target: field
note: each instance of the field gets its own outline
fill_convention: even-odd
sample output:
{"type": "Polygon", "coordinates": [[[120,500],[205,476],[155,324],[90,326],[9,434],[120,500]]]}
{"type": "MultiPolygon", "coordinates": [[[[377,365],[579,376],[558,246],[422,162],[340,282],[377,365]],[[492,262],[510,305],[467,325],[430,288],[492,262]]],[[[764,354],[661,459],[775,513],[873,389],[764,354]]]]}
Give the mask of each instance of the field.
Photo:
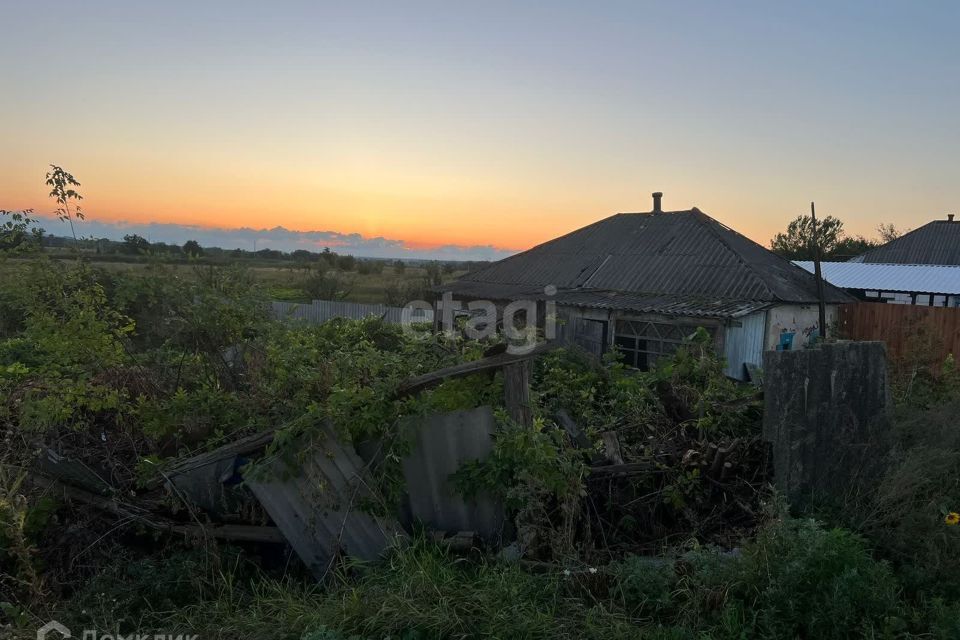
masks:
{"type": "MultiPolygon", "coordinates": [[[[400,268],[392,261],[384,261],[379,271],[364,273],[357,269],[347,271],[335,268],[325,268],[320,264],[307,264],[290,260],[229,259],[215,260],[184,260],[142,259],[120,256],[105,260],[95,255],[88,255],[84,257],[91,268],[102,269],[109,273],[139,273],[151,265],[161,264],[180,277],[192,279],[205,268],[239,267],[247,270],[272,300],[307,303],[314,299],[307,282],[320,273],[329,281],[315,293],[335,292],[337,299],[361,303],[396,304],[404,295],[425,294],[427,287],[440,282],[448,282],[466,273],[466,269],[454,263],[437,271],[418,264],[410,264],[400,268]]],[[[65,251],[59,258],[68,262],[75,258],[65,251]]]]}

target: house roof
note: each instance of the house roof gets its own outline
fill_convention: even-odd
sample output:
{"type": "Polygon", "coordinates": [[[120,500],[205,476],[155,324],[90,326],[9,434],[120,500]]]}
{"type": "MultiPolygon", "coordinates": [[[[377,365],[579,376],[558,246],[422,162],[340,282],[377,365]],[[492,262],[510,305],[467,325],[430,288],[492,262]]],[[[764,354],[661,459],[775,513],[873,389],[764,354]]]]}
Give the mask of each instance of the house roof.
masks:
{"type": "MultiPolygon", "coordinates": [[[[824,279],[837,287],[851,289],[879,291],[960,295],[960,266],[883,264],[847,262],[822,262],[821,266],[824,279]]],[[[807,261],[796,261],[797,265],[812,273],[814,269],[813,262],[807,261]]]]}
{"type": "MultiPolygon", "coordinates": [[[[817,303],[816,281],[810,274],[694,208],[688,211],[617,214],[538,246],[468,273],[457,281],[440,288],[465,296],[507,299],[540,294],[548,284],[557,288],[557,300],[588,307],[587,301],[573,302],[572,293],[587,295],[596,304],[602,303],[611,308],[628,308],[629,301],[661,299],[663,309],[676,309],[677,316],[700,310],[699,315],[728,316],[744,302],[764,306],[775,303],[817,303]]],[[[843,292],[828,285],[824,288],[828,303],[847,302],[852,299],[843,292]]]]}
{"type": "Polygon", "coordinates": [[[898,264],[941,265],[960,266],[960,220],[948,220],[932,221],[894,240],[852,259],[851,262],[898,264]]]}

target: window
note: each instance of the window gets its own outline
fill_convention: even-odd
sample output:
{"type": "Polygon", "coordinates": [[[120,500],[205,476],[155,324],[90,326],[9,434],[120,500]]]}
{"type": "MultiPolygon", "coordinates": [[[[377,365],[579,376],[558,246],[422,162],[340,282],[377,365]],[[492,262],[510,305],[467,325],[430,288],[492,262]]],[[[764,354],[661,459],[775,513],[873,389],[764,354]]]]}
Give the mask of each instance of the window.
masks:
{"type": "MultiPolygon", "coordinates": [[[[692,324],[672,324],[639,320],[617,320],[615,327],[614,343],[623,356],[626,364],[641,370],[648,370],[660,356],[673,354],[683,341],[694,333],[699,325],[692,324]]],[[[711,336],[715,335],[715,328],[706,327],[711,336]]]]}

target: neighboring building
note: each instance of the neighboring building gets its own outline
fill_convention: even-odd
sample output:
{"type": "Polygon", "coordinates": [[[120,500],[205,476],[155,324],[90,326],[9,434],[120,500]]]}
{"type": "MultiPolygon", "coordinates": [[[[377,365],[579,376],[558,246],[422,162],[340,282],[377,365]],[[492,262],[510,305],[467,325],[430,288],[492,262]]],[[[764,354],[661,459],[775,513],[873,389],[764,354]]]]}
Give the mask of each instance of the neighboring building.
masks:
{"type": "MultiPolygon", "coordinates": [[[[821,269],[825,280],[862,300],[874,302],[943,307],[960,307],[960,266],[885,264],[854,262],[822,262],[821,269]]],[[[794,263],[813,274],[814,266],[811,261],[798,261],[794,263]]]]}
{"type": "MultiPolygon", "coordinates": [[[[761,366],[763,350],[779,348],[800,348],[819,333],[817,287],[813,276],[695,208],[687,211],[662,212],[659,193],[655,193],[652,213],[621,213],[484,267],[438,289],[450,292],[457,301],[490,300],[502,306],[513,300],[531,299],[556,302],[560,324],[558,340],[578,344],[598,355],[615,344],[631,365],[645,370],[662,354],[669,354],[700,325],[712,333],[718,351],[726,357],[728,376],[744,379],[746,364],[761,366]]],[[[825,283],[828,326],[835,318],[836,304],[854,300],[844,292],[825,283]]]]}
{"type": "Polygon", "coordinates": [[[883,245],[852,259],[851,262],[893,264],[960,266],[960,223],[953,214],[948,214],[944,220],[935,220],[883,245]]]}

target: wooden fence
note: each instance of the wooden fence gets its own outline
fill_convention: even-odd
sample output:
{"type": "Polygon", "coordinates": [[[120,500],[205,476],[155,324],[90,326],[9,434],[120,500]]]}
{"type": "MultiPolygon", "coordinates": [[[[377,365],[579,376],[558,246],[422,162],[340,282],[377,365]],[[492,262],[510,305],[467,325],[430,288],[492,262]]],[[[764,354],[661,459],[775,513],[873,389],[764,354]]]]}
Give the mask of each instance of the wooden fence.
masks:
{"type": "Polygon", "coordinates": [[[838,333],[841,338],[856,340],[878,340],[886,343],[889,357],[892,361],[903,360],[925,361],[935,366],[944,361],[950,353],[960,359],[960,308],[931,307],[911,305],[863,302],[840,305],[838,320],[838,333]]]}

